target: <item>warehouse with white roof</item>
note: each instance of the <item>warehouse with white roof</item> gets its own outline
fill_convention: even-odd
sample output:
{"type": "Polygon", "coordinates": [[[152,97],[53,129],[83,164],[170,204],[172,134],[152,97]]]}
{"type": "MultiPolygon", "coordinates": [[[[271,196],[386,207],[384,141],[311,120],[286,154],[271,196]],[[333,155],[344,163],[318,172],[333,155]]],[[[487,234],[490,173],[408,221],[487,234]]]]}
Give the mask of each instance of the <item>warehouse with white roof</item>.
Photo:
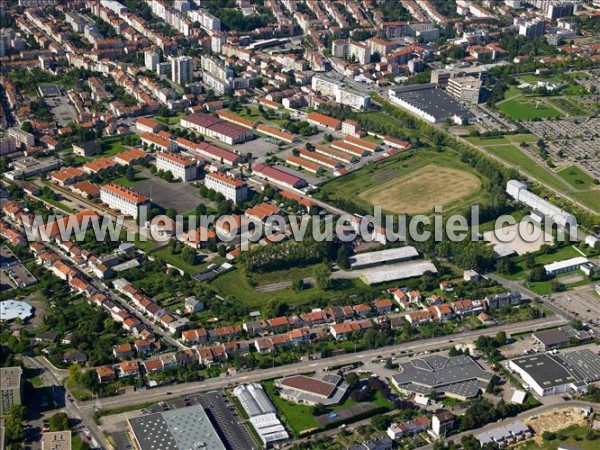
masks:
{"type": "Polygon", "coordinates": [[[233,392],[248,415],[251,423],[265,446],[269,447],[275,442],[289,439],[289,435],[277,416],[275,407],[265,392],[260,384],[253,383],[246,385],[240,385],[235,388],[233,392]]]}

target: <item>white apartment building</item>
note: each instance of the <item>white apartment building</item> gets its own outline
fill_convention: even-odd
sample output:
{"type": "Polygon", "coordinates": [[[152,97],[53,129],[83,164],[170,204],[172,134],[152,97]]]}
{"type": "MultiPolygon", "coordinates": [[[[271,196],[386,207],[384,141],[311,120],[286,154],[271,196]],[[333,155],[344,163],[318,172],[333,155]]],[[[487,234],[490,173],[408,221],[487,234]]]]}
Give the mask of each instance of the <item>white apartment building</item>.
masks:
{"type": "Polygon", "coordinates": [[[235,203],[239,203],[248,199],[249,195],[249,191],[247,183],[243,180],[234,178],[226,174],[215,172],[206,174],[205,183],[206,187],[220,193],[228,200],[230,200],[235,203]]]}
{"type": "Polygon", "coordinates": [[[221,23],[220,19],[211,14],[208,11],[201,9],[198,10],[191,10],[187,12],[189,19],[195,22],[199,22],[202,28],[208,31],[221,31],[221,23]]]}
{"type": "Polygon", "coordinates": [[[559,208],[528,190],[526,185],[517,180],[511,180],[507,182],[506,192],[514,199],[523,203],[542,214],[546,217],[554,221],[558,226],[563,227],[568,226],[576,227],[577,221],[575,216],[559,208]]]}
{"type": "Polygon", "coordinates": [[[222,95],[231,90],[231,85],[229,81],[220,79],[211,74],[205,71],[202,78],[204,83],[208,89],[212,89],[216,95],[222,95]]]}
{"type": "Polygon", "coordinates": [[[180,179],[185,182],[195,179],[197,176],[197,166],[194,160],[175,153],[167,152],[159,152],[156,157],[156,166],[158,170],[168,171],[172,173],[175,179],[180,179]]]}
{"type": "Polygon", "coordinates": [[[336,102],[345,105],[347,105],[355,109],[368,109],[371,104],[371,100],[370,96],[351,89],[346,87],[344,83],[333,79],[323,75],[315,75],[312,79],[312,89],[324,95],[334,98],[336,102]]]}
{"type": "Polygon", "coordinates": [[[16,141],[17,145],[24,145],[28,147],[34,146],[35,142],[35,138],[33,134],[27,132],[15,127],[8,128],[8,136],[13,138],[16,141]]]}
{"type": "Polygon", "coordinates": [[[160,55],[157,51],[153,50],[149,50],[144,53],[145,66],[148,70],[155,71],[156,71],[157,67],[160,62],[160,55]]]}
{"type": "Polygon", "coordinates": [[[357,63],[364,64],[369,64],[371,60],[371,49],[369,45],[365,43],[348,40],[335,40],[332,44],[332,56],[349,60],[354,59],[357,63]]]}
{"type": "Polygon", "coordinates": [[[207,72],[212,75],[216,78],[220,80],[228,80],[232,78],[234,74],[233,70],[229,67],[221,60],[217,57],[206,55],[201,57],[201,67],[203,71],[207,72]]]}
{"type": "Polygon", "coordinates": [[[541,36],[544,34],[545,26],[544,21],[538,20],[529,20],[525,21],[520,21],[517,23],[519,31],[519,35],[521,35],[530,38],[541,36]]]}
{"type": "Polygon", "coordinates": [[[171,77],[173,82],[180,84],[185,84],[191,80],[193,76],[194,64],[192,58],[187,56],[182,56],[173,59],[171,65],[172,65],[171,72],[171,77]]]}
{"type": "Polygon", "coordinates": [[[150,199],[129,188],[124,187],[114,183],[109,183],[101,187],[100,194],[100,198],[102,202],[107,204],[110,208],[119,211],[124,214],[131,216],[136,220],[140,214],[146,214],[147,217],[150,207],[150,199]]]}

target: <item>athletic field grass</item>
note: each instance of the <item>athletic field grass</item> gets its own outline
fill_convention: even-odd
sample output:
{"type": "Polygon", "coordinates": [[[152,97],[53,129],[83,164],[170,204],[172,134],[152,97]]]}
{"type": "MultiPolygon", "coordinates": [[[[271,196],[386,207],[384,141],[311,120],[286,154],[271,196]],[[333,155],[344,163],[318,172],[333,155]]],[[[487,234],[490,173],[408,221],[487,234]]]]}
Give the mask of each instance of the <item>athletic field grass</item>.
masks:
{"type": "Polygon", "coordinates": [[[426,149],[417,150],[387,158],[379,162],[362,168],[345,176],[333,179],[321,186],[317,197],[322,198],[326,195],[330,198],[349,199],[367,210],[371,210],[372,206],[385,202],[384,209],[389,212],[433,211],[434,206],[444,204],[444,212],[447,213],[451,210],[459,210],[482,201],[482,197],[486,195],[485,191],[481,188],[477,171],[468,165],[461,162],[458,155],[450,150],[439,152],[426,149]],[[459,197],[457,192],[442,199],[449,187],[463,183],[463,178],[470,189],[461,188],[459,197]],[[386,187],[393,191],[383,197],[386,187]],[[478,183],[472,182],[474,177],[478,183]]]}
{"type": "Polygon", "coordinates": [[[429,164],[416,170],[405,176],[400,176],[378,185],[361,193],[360,197],[372,204],[381,206],[385,211],[396,213],[404,213],[413,214],[430,212],[437,205],[448,205],[480,189],[481,181],[477,176],[460,170],[439,166],[435,164],[429,164]]]}

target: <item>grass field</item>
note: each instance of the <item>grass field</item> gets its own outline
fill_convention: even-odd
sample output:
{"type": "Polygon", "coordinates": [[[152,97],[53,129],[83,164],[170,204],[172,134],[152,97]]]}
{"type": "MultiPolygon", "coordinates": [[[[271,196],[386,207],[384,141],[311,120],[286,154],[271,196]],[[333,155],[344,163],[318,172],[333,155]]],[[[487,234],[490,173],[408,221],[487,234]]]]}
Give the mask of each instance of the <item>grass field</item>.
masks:
{"type": "Polygon", "coordinates": [[[572,196],[592,208],[596,211],[600,211],[600,191],[596,190],[586,191],[576,192],[572,194],[572,196]]]}
{"type": "Polygon", "coordinates": [[[561,116],[560,112],[554,108],[546,104],[543,100],[536,98],[519,97],[509,100],[497,105],[497,108],[513,120],[530,120],[540,118],[540,119],[561,116]]]}
{"type": "MultiPolygon", "coordinates": [[[[344,283],[326,291],[315,287],[298,291],[288,288],[264,292],[259,292],[250,284],[243,267],[239,265],[236,270],[224,274],[211,282],[211,286],[218,290],[221,295],[231,300],[238,300],[249,307],[256,308],[263,306],[271,300],[280,299],[285,299],[285,302],[291,305],[298,305],[307,304],[314,305],[322,299],[342,298],[355,293],[361,289],[369,289],[358,279],[339,281],[344,283]]],[[[257,284],[257,286],[308,277],[312,275],[312,266],[299,268],[288,271],[280,271],[264,274],[256,274],[251,277],[257,284]]]]}
{"type": "Polygon", "coordinates": [[[536,142],[539,138],[532,134],[516,134],[514,135],[508,135],[491,138],[477,137],[472,137],[466,138],[467,141],[473,144],[480,146],[486,146],[511,144],[519,144],[523,142],[530,143],[536,142]]]}
{"type": "Polygon", "coordinates": [[[411,214],[426,213],[432,210],[433,206],[438,205],[444,206],[457,201],[473,192],[479,191],[482,183],[477,176],[460,170],[439,166],[435,164],[429,164],[416,170],[405,176],[400,176],[378,185],[361,193],[360,197],[374,205],[380,205],[384,210],[396,213],[406,213],[411,214]]]}
{"type": "MultiPolygon", "coordinates": [[[[577,189],[589,189],[593,188],[596,184],[594,182],[594,178],[590,176],[578,167],[575,164],[556,173],[577,189]]],[[[600,191],[596,194],[600,195],[600,191]]]]}
{"type": "MultiPolygon", "coordinates": [[[[350,199],[369,211],[373,205],[372,201],[382,201],[372,194],[383,185],[394,187],[394,191],[397,196],[395,200],[388,196],[387,207],[391,207],[395,211],[407,211],[400,208],[416,209],[424,211],[433,210],[434,206],[441,203],[439,199],[440,192],[429,188],[430,185],[446,188],[441,181],[448,183],[450,173],[457,181],[467,179],[478,178],[476,171],[466,164],[462,163],[457,155],[451,151],[439,152],[424,149],[420,149],[414,152],[401,154],[384,160],[378,163],[367,166],[343,177],[331,180],[322,186],[317,196],[321,197],[325,194],[332,198],[350,199]],[[422,195],[428,195],[428,201],[422,200],[417,207],[407,204],[422,195]],[[396,188],[397,183],[407,187],[413,187],[413,191],[406,191],[396,188]],[[407,177],[413,181],[408,185],[402,184],[407,177]],[[417,194],[414,189],[425,189],[417,194]],[[445,175],[437,176],[440,169],[445,175]],[[427,170],[418,170],[427,166],[431,167],[427,170]],[[416,171],[418,176],[413,175],[416,171]]],[[[485,192],[477,184],[470,183],[474,189],[469,192],[464,191],[462,197],[453,199],[448,198],[449,202],[445,205],[444,212],[454,209],[462,208],[480,201],[485,192]]]]}
{"type": "Polygon", "coordinates": [[[277,389],[274,385],[273,381],[263,382],[263,386],[266,392],[278,410],[282,418],[291,429],[295,436],[312,429],[319,428],[319,425],[315,417],[312,413],[312,407],[305,405],[296,404],[283,399],[276,394],[277,389]]]}

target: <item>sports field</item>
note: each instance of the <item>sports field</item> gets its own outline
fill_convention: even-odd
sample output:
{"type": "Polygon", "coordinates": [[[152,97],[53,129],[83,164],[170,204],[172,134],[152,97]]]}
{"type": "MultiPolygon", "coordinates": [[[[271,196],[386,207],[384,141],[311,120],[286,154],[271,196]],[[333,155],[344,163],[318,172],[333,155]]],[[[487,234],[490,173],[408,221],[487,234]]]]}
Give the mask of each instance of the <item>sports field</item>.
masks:
{"type": "Polygon", "coordinates": [[[479,178],[473,174],[458,170],[433,164],[429,164],[405,176],[396,177],[363,192],[359,196],[373,205],[380,206],[386,211],[397,213],[404,213],[413,214],[430,212],[437,205],[448,205],[464,197],[473,192],[477,192],[481,185],[479,178]]]}
{"type": "Polygon", "coordinates": [[[457,154],[449,150],[442,152],[435,152],[428,149],[420,149],[416,151],[397,155],[360,169],[347,175],[333,179],[320,186],[317,198],[328,198],[350,199],[358,205],[370,211],[374,205],[379,205],[386,211],[392,213],[413,213],[432,212],[435,205],[443,205],[445,214],[455,210],[460,210],[474,204],[481,202],[486,193],[481,186],[480,179],[476,170],[461,161],[457,154]]]}

